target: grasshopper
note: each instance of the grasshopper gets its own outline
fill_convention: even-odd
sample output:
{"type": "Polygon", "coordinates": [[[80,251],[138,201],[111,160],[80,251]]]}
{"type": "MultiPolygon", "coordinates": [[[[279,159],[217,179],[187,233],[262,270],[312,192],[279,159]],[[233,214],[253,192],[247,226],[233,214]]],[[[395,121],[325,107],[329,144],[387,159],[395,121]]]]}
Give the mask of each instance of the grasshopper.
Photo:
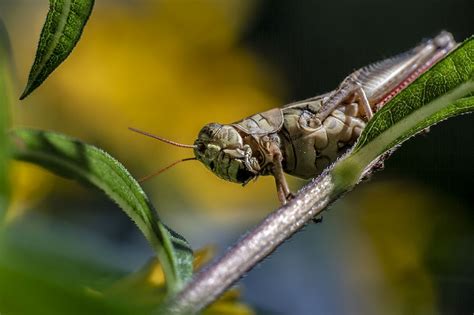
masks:
{"type": "Polygon", "coordinates": [[[450,33],[443,31],[435,37],[424,41],[410,50],[394,57],[371,64],[357,70],[345,78],[336,90],[321,95],[256,114],[231,124],[210,123],[201,129],[193,145],[184,145],[132,128],[132,130],[174,145],[193,149],[195,157],[181,160],[170,165],[167,169],[177,163],[186,160],[198,160],[219,177],[228,181],[244,185],[261,175],[270,175],[274,176],[279,201],[284,205],[293,195],[288,186],[284,173],[305,179],[312,178],[320,173],[353,145],[372,116],[379,109],[390,99],[454,48],[456,43],[450,33]]]}

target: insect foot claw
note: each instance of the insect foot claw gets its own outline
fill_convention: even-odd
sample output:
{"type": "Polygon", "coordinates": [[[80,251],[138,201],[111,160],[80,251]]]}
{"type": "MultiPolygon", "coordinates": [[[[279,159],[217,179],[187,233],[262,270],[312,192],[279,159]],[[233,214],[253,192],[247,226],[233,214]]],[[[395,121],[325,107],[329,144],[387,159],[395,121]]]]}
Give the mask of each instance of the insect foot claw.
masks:
{"type": "Polygon", "coordinates": [[[312,221],[314,224],[318,224],[323,222],[323,217],[321,216],[319,217],[314,217],[312,220],[312,221]]]}
{"type": "Polygon", "coordinates": [[[372,175],[374,173],[377,171],[383,170],[384,168],[384,161],[388,158],[389,158],[392,153],[393,153],[395,149],[392,149],[382,154],[376,163],[372,165],[371,171],[365,174],[361,181],[367,181],[372,175]]]}
{"type": "Polygon", "coordinates": [[[291,200],[296,196],[294,194],[290,192],[291,193],[288,193],[285,197],[287,201],[291,200]]]}

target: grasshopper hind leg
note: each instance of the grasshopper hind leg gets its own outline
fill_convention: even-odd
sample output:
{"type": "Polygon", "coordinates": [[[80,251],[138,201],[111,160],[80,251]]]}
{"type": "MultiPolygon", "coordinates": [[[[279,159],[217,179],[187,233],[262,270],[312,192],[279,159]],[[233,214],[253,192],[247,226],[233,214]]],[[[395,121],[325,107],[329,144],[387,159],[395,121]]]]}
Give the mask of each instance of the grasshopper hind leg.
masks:
{"type": "Polygon", "coordinates": [[[321,122],[325,119],[339,106],[350,98],[354,96],[358,98],[359,104],[363,108],[368,120],[372,115],[372,106],[376,106],[380,102],[388,95],[399,92],[403,87],[405,83],[410,82],[443,57],[457,45],[450,33],[443,31],[435,37],[424,41],[420,44],[404,53],[398,55],[369,65],[354,72],[344,79],[340,85],[323,103],[323,105],[317,117],[321,122]]]}
{"type": "Polygon", "coordinates": [[[341,84],[338,89],[333,92],[324,102],[323,109],[315,116],[322,122],[326,118],[338,107],[352,96],[353,96],[357,99],[365,114],[365,115],[369,121],[372,118],[373,114],[372,108],[369,100],[367,96],[363,85],[359,83],[354,73],[345,79],[341,84]]]}

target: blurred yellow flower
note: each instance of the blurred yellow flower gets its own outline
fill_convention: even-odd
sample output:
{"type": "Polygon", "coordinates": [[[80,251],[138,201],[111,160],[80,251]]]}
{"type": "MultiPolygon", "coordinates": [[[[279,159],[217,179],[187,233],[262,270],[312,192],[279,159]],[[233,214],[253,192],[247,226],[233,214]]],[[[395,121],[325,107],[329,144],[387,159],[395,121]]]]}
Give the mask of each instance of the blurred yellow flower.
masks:
{"type": "MultiPolygon", "coordinates": [[[[239,33],[254,5],[254,1],[236,1],[192,0],[168,1],[145,1],[138,5],[97,4],[79,44],[65,63],[27,100],[28,106],[22,108],[16,116],[16,124],[26,124],[59,131],[99,145],[123,162],[137,177],[141,177],[179,158],[192,156],[192,152],[167,146],[129,132],[126,127],[133,126],[185,143],[191,143],[202,126],[212,121],[231,122],[280,104],[275,92],[280,86],[275,74],[247,49],[238,44],[239,33]]],[[[244,190],[240,186],[220,180],[195,161],[180,166],[148,184],[159,202],[181,198],[166,196],[174,192],[186,197],[200,209],[208,209],[225,217],[225,209],[245,209],[250,205],[276,203],[273,180],[269,179],[248,185],[244,190]]],[[[33,56],[24,54],[20,57],[25,74],[33,56]]],[[[254,211],[247,211],[247,216],[254,216],[254,211]]],[[[168,208],[159,203],[159,208],[168,208]]]]}
{"type": "Polygon", "coordinates": [[[11,189],[10,203],[7,209],[5,220],[6,224],[21,216],[26,210],[35,205],[49,192],[55,179],[53,175],[43,170],[36,166],[24,163],[14,162],[11,166],[10,174],[12,190],[11,189]]]}
{"type": "Polygon", "coordinates": [[[425,262],[426,251],[433,233],[434,222],[431,218],[434,210],[443,207],[438,199],[420,187],[406,182],[380,182],[375,185],[368,185],[364,190],[359,190],[359,198],[355,206],[364,210],[359,212],[358,218],[363,231],[369,236],[370,244],[377,257],[387,282],[387,286],[391,293],[391,298],[396,300],[394,305],[400,307],[401,314],[436,314],[436,299],[434,286],[425,262]]]}

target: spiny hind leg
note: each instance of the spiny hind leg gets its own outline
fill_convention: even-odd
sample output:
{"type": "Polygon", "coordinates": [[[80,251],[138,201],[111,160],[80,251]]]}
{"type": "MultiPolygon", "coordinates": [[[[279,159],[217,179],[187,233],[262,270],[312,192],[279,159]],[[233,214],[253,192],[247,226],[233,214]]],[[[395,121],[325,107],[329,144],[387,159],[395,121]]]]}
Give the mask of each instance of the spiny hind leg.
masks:
{"type": "Polygon", "coordinates": [[[355,76],[357,72],[354,72],[343,80],[343,81],[336,90],[331,93],[323,103],[322,107],[320,111],[316,116],[321,122],[325,119],[337,108],[343,103],[354,98],[358,99],[358,101],[369,121],[373,117],[373,112],[363,86],[358,82],[355,76]]]}
{"type": "Polygon", "coordinates": [[[333,92],[324,102],[321,110],[316,116],[321,122],[325,119],[337,108],[343,103],[353,97],[357,99],[359,104],[362,108],[368,120],[372,119],[373,113],[371,106],[364,89],[353,77],[353,75],[350,75],[342,82],[338,89],[333,92]]]}

